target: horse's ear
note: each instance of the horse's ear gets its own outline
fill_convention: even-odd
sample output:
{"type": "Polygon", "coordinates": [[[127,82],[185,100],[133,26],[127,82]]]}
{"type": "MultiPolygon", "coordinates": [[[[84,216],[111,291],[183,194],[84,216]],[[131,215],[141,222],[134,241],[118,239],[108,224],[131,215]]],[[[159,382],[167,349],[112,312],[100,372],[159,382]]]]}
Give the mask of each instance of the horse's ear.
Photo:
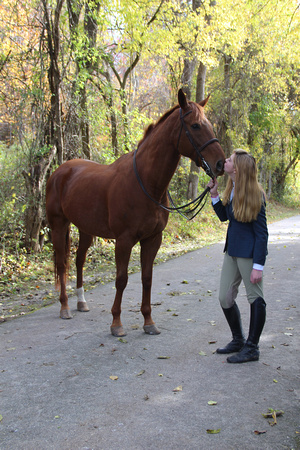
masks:
{"type": "Polygon", "coordinates": [[[187,101],[186,96],[181,88],[180,90],[179,88],[178,95],[178,102],[181,108],[184,109],[187,107],[187,101]]]}
{"type": "Polygon", "coordinates": [[[205,107],[209,99],[210,95],[211,94],[209,94],[206,99],[205,99],[200,102],[199,103],[200,106],[205,107]]]}

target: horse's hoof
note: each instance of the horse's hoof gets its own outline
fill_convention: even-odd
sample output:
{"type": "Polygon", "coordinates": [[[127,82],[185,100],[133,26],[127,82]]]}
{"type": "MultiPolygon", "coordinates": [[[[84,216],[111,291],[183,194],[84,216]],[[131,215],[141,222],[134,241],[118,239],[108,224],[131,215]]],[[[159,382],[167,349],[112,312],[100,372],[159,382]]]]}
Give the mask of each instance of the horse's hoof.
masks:
{"type": "Polygon", "coordinates": [[[87,312],[89,311],[89,307],[88,307],[86,302],[79,301],[78,303],[77,301],[77,310],[81,312],[87,312]]]}
{"type": "Polygon", "coordinates": [[[126,333],[124,331],[123,326],[111,326],[111,333],[113,336],[120,337],[126,336],[126,333]]]}
{"type": "Polygon", "coordinates": [[[65,319],[72,319],[73,317],[71,313],[69,308],[67,309],[61,310],[60,313],[60,318],[65,319]]]}
{"type": "Polygon", "coordinates": [[[153,325],[144,325],[143,328],[146,334],[152,335],[156,335],[160,334],[160,332],[156,326],[154,325],[156,324],[151,324],[153,325]]]}

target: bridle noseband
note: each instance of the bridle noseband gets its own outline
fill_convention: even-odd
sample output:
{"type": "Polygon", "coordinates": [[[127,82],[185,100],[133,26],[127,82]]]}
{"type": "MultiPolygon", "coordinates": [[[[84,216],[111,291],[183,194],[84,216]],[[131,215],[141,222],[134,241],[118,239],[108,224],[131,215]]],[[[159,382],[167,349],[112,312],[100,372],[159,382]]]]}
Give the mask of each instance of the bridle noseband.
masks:
{"type": "MultiPolygon", "coordinates": [[[[177,207],[175,206],[170,194],[168,190],[168,196],[170,201],[173,206],[169,207],[157,201],[157,200],[150,196],[143,184],[138,172],[136,162],[136,155],[138,150],[138,146],[134,152],[133,161],[133,165],[135,174],[139,184],[142,189],[149,199],[153,201],[157,205],[161,207],[169,212],[177,212],[187,219],[190,220],[194,218],[203,208],[206,202],[208,192],[210,191],[210,188],[208,187],[194,200],[185,205],[177,207]],[[190,217],[186,216],[190,214],[190,217]]],[[[191,135],[184,120],[184,117],[192,112],[192,110],[188,111],[183,116],[182,111],[180,107],[180,113],[181,127],[178,139],[177,146],[177,150],[178,150],[180,139],[182,133],[182,129],[184,128],[186,135],[196,152],[197,157],[196,164],[198,167],[201,165],[207,175],[213,179],[214,175],[209,165],[205,160],[201,152],[209,145],[215,142],[219,142],[217,138],[213,138],[206,142],[199,149],[193,140],[191,135]]]]}
{"type": "Polygon", "coordinates": [[[194,149],[195,149],[197,157],[196,164],[198,167],[201,165],[206,174],[212,178],[214,178],[214,175],[209,165],[204,158],[201,152],[209,145],[215,142],[219,142],[217,138],[213,138],[208,141],[205,143],[199,148],[196,145],[190,133],[184,120],[184,117],[193,112],[191,110],[187,112],[183,115],[182,110],[180,107],[180,113],[181,127],[177,145],[177,149],[178,147],[183,127],[185,131],[185,133],[194,149]]]}

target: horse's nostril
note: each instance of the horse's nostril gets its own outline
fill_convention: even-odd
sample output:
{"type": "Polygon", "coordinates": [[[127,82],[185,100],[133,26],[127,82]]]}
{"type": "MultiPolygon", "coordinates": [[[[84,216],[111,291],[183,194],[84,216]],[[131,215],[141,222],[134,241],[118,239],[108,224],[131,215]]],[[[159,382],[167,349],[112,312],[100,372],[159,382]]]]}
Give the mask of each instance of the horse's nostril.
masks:
{"type": "Polygon", "coordinates": [[[216,165],[216,168],[218,173],[222,171],[223,170],[224,164],[223,160],[219,160],[216,165]]]}

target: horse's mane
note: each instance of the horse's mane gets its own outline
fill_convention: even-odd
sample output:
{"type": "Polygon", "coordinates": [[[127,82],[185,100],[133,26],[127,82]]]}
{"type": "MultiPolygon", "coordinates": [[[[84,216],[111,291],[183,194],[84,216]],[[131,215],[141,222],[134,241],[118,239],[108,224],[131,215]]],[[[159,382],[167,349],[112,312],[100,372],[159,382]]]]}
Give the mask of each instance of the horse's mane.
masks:
{"type": "Polygon", "coordinates": [[[143,138],[139,141],[138,146],[139,147],[143,142],[151,133],[154,129],[166,120],[175,110],[179,108],[178,104],[177,106],[176,104],[174,107],[169,110],[160,117],[157,122],[153,123],[150,124],[145,130],[143,138]]]}

